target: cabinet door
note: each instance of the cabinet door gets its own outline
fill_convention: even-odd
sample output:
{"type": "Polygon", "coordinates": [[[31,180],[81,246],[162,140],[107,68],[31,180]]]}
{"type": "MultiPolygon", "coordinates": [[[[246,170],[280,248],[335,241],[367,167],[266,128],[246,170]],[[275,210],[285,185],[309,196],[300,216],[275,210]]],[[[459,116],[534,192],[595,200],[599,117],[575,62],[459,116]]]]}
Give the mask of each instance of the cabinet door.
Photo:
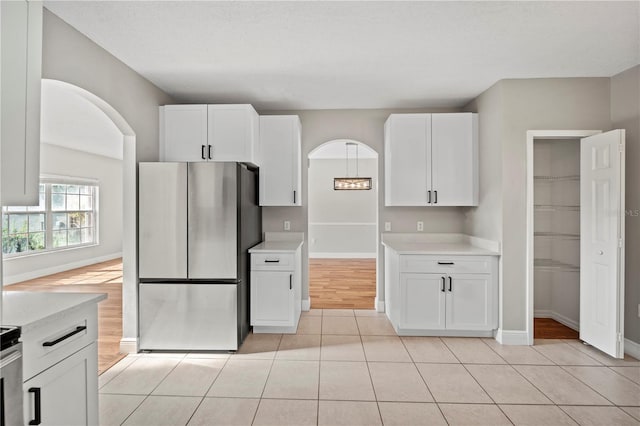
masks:
{"type": "Polygon", "coordinates": [[[427,193],[431,186],[431,172],[428,165],[431,164],[431,122],[429,114],[391,114],[385,125],[385,206],[422,206],[427,205],[428,198],[427,193]]]}
{"type": "Polygon", "coordinates": [[[493,312],[492,282],[490,274],[452,274],[447,277],[446,287],[447,286],[446,298],[447,300],[446,311],[446,325],[447,329],[477,330],[490,330],[494,328],[492,312],[493,312]]]}
{"type": "Polygon", "coordinates": [[[300,156],[301,146],[300,123],[298,116],[260,116],[260,142],[261,156],[260,179],[260,206],[297,206],[301,205],[300,183],[301,179],[301,160],[300,156]]]}
{"type": "Polygon", "coordinates": [[[67,426],[82,425],[98,425],[98,387],[97,346],[94,342],[34,377],[23,384],[24,406],[24,417],[26,422],[36,419],[36,394],[40,393],[40,405],[41,425],[63,425],[67,426]]]}
{"type": "Polygon", "coordinates": [[[39,174],[41,81],[42,43],[42,28],[43,22],[42,1],[0,1],[1,13],[1,50],[1,84],[0,82],[2,125],[1,143],[2,205],[38,205],[39,174]]]}
{"type": "Polygon", "coordinates": [[[293,272],[285,271],[255,271],[251,270],[251,326],[293,326],[294,305],[293,272]]]}
{"type": "Polygon", "coordinates": [[[400,328],[409,329],[445,329],[445,292],[443,292],[443,275],[437,274],[424,274],[402,273],[400,285],[400,328]]]}
{"type": "Polygon", "coordinates": [[[259,117],[251,105],[208,105],[208,124],[209,128],[208,143],[212,148],[211,160],[221,162],[228,161],[245,162],[259,165],[257,159],[257,151],[259,134],[259,117]]]}
{"type": "Polygon", "coordinates": [[[470,113],[451,113],[447,114],[432,114],[431,140],[432,154],[431,168],[432,178],[432,205],[441,206],[466,206],[478,204],[478,181],[477,126],[477,115],[470,113]]]}
{"type": "Polygon", "coordinates": [[[207,105],[168,105],[160,108],[160,161],[166,161],[185,162],[206,161],[208,155],[207,136],[208,131],[207,118],[207,105]]]}

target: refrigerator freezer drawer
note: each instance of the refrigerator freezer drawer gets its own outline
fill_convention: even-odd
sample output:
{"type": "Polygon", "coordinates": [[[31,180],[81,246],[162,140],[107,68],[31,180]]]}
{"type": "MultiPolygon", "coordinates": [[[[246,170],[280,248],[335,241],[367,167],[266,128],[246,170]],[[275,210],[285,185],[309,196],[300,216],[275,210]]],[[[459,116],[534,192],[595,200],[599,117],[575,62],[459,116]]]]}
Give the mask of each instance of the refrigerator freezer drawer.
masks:
{"type": "Polygon", "coordinates": [[[139,330],[141,350],[238,350],[237,306],[237,284],[149,283],[141,283],[139,294],[139,330]]]}

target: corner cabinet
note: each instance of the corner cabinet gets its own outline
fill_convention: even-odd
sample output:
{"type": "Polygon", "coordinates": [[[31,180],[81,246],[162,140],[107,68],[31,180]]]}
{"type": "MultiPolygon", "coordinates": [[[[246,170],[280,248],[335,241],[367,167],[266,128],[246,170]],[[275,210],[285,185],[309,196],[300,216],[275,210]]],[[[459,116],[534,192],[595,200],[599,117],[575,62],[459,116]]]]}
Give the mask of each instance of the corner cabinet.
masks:
{"type": "Polygon", "coordinates": [[[493,336],[493,330],[497,329],[497,303],[498,299],[497,268],[498,261],[496,256],[482,255],[457,256],[439,255],[414,255],[398,254],[393,250],[385,248],[386,271],[385,284],[386,309],[388,317],[399,335],[493,336]]]}
{"type": "Polygon", "coordinates": [[[159,110],[160,118],[160,161],[194,162],[201,161],[215,161],[219,162],[232,161],[246,163],[256,166],[260,166],[259,153],[259,117],[252,105],[244,104],[214,105],[195,104],[197,105],[171,105],[161,106],[159,110]]]}
{"type": "Polygon", "coordinates": [[[478,204],[478,142],[477,113],[443,113],[441,114],[391,114],[385,124],[385,206],[473,206],[478,204]]]}
{"type": "Polygon", "coordinates": [[[260,142],[261,156],[260,179],[260,196],[259,205],[264,206],[301,206],[301,124],[298,115],[285,115],[283,116],[260,116],[260,142]]]}
{"type": "Polygon", "coordinates": [[[253,333],[296,333],[298,323],[301,312],[302,295],[301,290],[301,243],[293,243],[298,247],[293,250],[271,249],[267,246],[280,243],[263,243],[251,249],[251,272],[250,281],[251,287],[250,310],[250,323],[253,327],[253,333]]]}
{"type": "Polygon", "coordinates": [[[1,204],[7,206],[16,205],[21,206],[38,205],[40,135],[42,47],[43,8],[42,1],[19,1],[0,1],[1,59],[1,137],[1,204]]]}

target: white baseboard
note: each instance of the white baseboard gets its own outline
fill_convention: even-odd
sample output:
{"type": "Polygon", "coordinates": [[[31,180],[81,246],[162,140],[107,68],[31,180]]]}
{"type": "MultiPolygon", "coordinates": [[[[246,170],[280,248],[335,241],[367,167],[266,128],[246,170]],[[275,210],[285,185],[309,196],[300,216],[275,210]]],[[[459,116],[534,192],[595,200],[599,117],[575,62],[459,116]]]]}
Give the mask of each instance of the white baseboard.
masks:
{"type": "Polygon", "coordinates": [[[378,300],[378,297],[376,296],[374,301],[374,305],[377,312],[385,313],[385,302],[383,301],[378,300]]]}
{"type": "Polygon", "coordinates": [[[526,331],[514,330],[508,330],[498,329],[496,333],[495,340],[504,345],[528,345],[528,335],[526,331]]]}
{"type": "Polygon", "coordinates": [[[134,354],[138,352],[138,339],[136,338],[122,338],[120,341],[120,353],[130,354],[134,354]]]}
{"type": "MultiPolygon", "coordinates": [[[[74,262],[57,265],[52,267],[33,270],[26,273],[6,276],[3,279],[3,285],[9,285],[53,274],[94,264],[116,259],[122,257],[122,252],[118,252],[107,255],[89,258],[74,262]]],[[[46,254],[42,252],[41,256],[45,256],[46,254]]],[[[11,259],[3,259],[6,261],[11,259]]]]}
{"type": "Polygon", "coordinates": [[[376,259],[376,253],[364,253],[360,252],[356,253],[339,253],[317,252],[313,253],[309,252],[309,258],[339,259],[344,258],[348,259],[357,258],[371,258],[376,259]]]}
{"type": "Polygon", "coordinates": [[[550,318],[576,331],[579,331],[579,323],[569,318],[554,311],[548,310],[534,310],[534,318],[550,318]]]}
{"type": "Polygon", "coordinates": [[[311,302],[310,298],[306,299],[303,299],[302,301],[301,310],[304,311],[309,311],[310,309],[311,302]]]}
{"type": "Polygon", "coordinates": [[[640,359],[640,344],[625,338],[624,341],[624,350],[625,354],[627,354],[637,359],[640,359]]]}

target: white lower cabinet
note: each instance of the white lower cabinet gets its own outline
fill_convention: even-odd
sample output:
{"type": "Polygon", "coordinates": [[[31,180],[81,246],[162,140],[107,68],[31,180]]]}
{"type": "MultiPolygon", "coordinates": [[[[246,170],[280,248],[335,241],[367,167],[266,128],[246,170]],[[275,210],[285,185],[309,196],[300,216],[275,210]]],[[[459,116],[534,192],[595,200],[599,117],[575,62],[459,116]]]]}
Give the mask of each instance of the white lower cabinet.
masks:
{"type": "Polygon", "coordinates": [[[445,298],[441,297],[441,276],[437,274],[428,274],[402,273],[400,283],[400,328],[413,329],[430,328],[439,329],[445,327],[445,298]]]}
{"type": "Polygon", "coordinates": [[[94,342],[28,380],[23,384],[24,396],[25,424],[53,425],[98,425],[97,360],[97,346],[94,342]],[[94,388],[94,392],[88,391],[94,388]]]}

